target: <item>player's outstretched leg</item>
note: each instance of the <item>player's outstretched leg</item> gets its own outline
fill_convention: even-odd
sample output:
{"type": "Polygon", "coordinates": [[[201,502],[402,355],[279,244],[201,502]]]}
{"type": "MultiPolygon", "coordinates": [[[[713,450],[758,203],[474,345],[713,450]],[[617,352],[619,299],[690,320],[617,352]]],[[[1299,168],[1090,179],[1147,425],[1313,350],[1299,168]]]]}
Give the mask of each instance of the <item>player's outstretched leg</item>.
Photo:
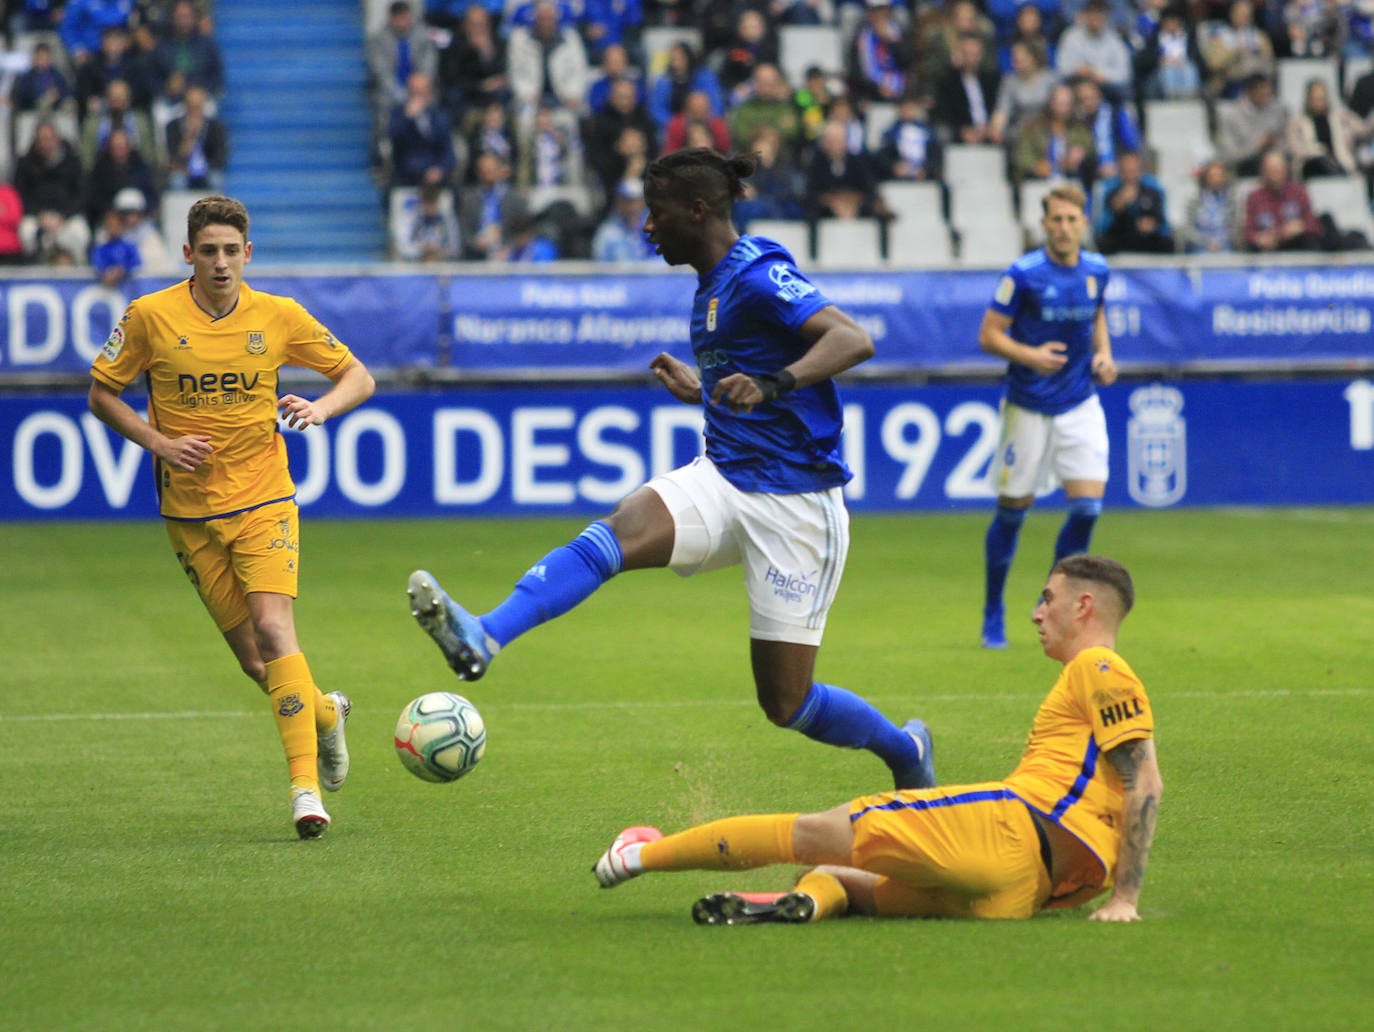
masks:
{"type": "Polygon", "coordinates": [[[293,788],[292,795],[293,821],[300,839],[312,839],[320,837],[328,827],[331,822],[330,816],[325,809],[318,793],[306,788],[293,788]]]}
{"type": "Polygon", "coordinates": [[[429,571],[417,570],[409,576],[408,589],[412,615],[427,634],[433,639],[460,680],[475,681],[483,676],[495,651],[494,644],[487,635],[480,620],[453,601],[429,571]]]}
{"type": "Polygon", "coordinates": [[[695,923],[703,925],[735,925],[765,923],[805,923],[816,919],[817,907],[815,900],[804,892],[793,891],[785,893],[746,893],[724,892],[712,894],[697,900],[692,907],[692,917],[695,923]]]}
{"type": "Polygon", "coordinates": [[[619,833],[611,845],[593,866],[592,870],[602,888],[613,888],[642,873],[639,855],[642,844],[663,839],[663,834],[659,829],[648,826],[632,826],[619,833]]]}
{"type": "Polygon", "coordinates": [[[337,714],[336,724],[332,730],[318,733],[317,739],[318,749],[317,767],[321,786],[325,791],[339,791],[348,775],[350,763],[345,734],[346,722],[351,711],[351,700],[346,694],[336,691],[327,695],[334,702],[337,714]]]}
{"type": "Polygon", "coordinates": [[[887,764],[893,775],[895,789],[930,787],[922,783],[924,758],[922,741],[897,726],[864,698],[846,689],[817,681],[813,683],[798,709],[783,726],[822,743],[848,748],[862,748],[871,751],[887,764]]]}

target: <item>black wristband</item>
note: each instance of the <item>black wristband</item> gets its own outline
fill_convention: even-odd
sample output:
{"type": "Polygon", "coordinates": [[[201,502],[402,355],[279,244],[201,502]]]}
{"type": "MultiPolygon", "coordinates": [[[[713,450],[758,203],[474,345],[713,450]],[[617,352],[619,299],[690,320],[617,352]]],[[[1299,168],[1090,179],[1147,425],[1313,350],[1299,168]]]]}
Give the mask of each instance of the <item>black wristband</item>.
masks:
{"type": "Polygon", "coordinates": [[[763,395],[763,402],[770,402],[794,389],[796,385],[796,377],[785,368],[774,374],[759,374],[751,376],[763,395]]]}

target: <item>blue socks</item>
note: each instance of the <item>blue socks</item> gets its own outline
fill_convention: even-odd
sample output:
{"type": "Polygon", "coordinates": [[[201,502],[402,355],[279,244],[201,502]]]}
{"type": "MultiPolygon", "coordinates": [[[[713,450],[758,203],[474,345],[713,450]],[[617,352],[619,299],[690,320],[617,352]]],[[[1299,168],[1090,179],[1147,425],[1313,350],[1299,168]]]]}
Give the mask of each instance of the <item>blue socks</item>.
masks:
{"type": "Polygon", "coordinates": [[[501,647],[532,628],[567,612],[586,599],[623,567],[623,554],[619,543],[608,524],[599,520],[592,523],[568,544],[555,549],[530,568],[518,582],[509,597],[480,619],[487,634],[501,647]]]}
{"type": "Polygon", "coordinates": [[[1103,503],[1099,498],[1076,498],[1069,500],[1067,517],[1057,538],[1054,557],[1056,562],[1066,556],[1088,552],[1092,533],[1096,522],[1102,511],[1103,503]]]}
{"type": "Polygon", "coordinates": [[[911,738],[862,697],[840,687],[814,682],[802,704],[786,726],[820,742],[843,747],[868,749],[880,758],[896,773],[907,771],[921,763],[920,750],[911,738]]]}
{"type": "Polygon", "coordinates": [[[1005,586],[1016,550],[1019,534],[1028,510],[1004,507],[999,504],[985,537],[985,614],[1002,613],[1005,586]]]}

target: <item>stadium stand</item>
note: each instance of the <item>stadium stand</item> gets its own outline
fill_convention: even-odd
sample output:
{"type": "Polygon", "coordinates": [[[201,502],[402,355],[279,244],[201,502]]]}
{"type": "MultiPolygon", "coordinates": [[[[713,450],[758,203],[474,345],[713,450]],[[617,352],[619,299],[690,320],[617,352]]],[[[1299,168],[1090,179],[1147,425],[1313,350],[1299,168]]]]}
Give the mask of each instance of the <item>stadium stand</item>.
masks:
{"type": "Polygon", "coordinates": [[[778,220],[756,219],[749,226],[750,233],[774,240],[788,250],[798,262],[806,263],[811,260],[810,231],[804,222],[793,220],[778,220]]]}
{"type": "Polygon", "coordinates": [[[246,203],[253,217],[253,233],[260,262],[352,261],[377,258],[388,253],[383,206],[369,171],[371,120],[366,101],[362,11],[357,0],[315,0],[308,5],[287,5],[271,0],[234,0],[216,6],[216,35],[223,53],[228,83],[219,111],[230,131],[229,189],[246,203]]]}
{"type": "Polygon", "coordinates": [[[782,25],[778,30],[779,46],[779,67],[794,90],[804,82],[806,69],[814,65],[828,71],[841,71],[844,67],[844,38],[837,26],[782,25]]]}
{"type": "Polygon", "coordinates": [[[821,219],[816,226],[816,245],[813,260],[820,268],[879,268],[884,264],[881,222],[875,218],[860,217],[851,219],[821,219]]]}

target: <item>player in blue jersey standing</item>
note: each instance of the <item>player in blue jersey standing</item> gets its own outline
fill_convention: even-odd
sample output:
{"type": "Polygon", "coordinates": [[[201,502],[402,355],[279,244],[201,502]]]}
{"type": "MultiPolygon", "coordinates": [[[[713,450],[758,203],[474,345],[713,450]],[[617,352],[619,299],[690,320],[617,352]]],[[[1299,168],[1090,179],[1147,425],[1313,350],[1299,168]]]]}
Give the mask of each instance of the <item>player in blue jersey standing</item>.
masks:
{"type": "Polygon", "coordinates": [[[621,570],[669,567],[682,576],[742,564],[750,603],[751,662],[758,700],[769,720],[830,745],[868,749],[889,765],[898,789],[935,784],[930,733],[919,719],[899,728],[859,695],[815,680],[812,673],[828,612],[841,580],[850,535],[841,487],[852,477],[841,457],[842,410],[832,377],[871,357],[875,349],[870,335],[829,301],[796,267],[788,251],[769,239],[738,234],[730,214],[755,166],[752,159],[700,148],[675,151],[656,160],[645,173],[646,235],[669,265],[690,265],[700,274],[690,322],[695,367],[665,352],[650,363],[658,380],[680,401],[704,406],[706,455],[635,490],[610,515],[537,562],[502,603],[478,617],[455,603],[428,571],[415,571],[408,584],[412,613],[462,680],[481,678],[492,658],[519,635],[574,608],[621,570]]]}
{"type": "Polygon", "coordinates": [[[1105,418],[1095,387],[1113,384],[1117,376],[1103,305],[1110,270],[1101,255],[1081,249],[1085,223],[1085,196],[1078,187],[1065,183],[1052,188],[1042,201],[1045,245],[1017,259],[1001,279],[978,332],[981,349],[1008,361],[1000,440],[988,474],[997,492],[997,509],[985,538],[985,600],[981,641],[984,648],[1005,648],[1004,590],[1024,518],[1037,493],[1062,483],[1068,502],[1068,514],[1056,542],[1054,560],[1087,551],[1108,480],[1108,439],[1105,418]]]}

